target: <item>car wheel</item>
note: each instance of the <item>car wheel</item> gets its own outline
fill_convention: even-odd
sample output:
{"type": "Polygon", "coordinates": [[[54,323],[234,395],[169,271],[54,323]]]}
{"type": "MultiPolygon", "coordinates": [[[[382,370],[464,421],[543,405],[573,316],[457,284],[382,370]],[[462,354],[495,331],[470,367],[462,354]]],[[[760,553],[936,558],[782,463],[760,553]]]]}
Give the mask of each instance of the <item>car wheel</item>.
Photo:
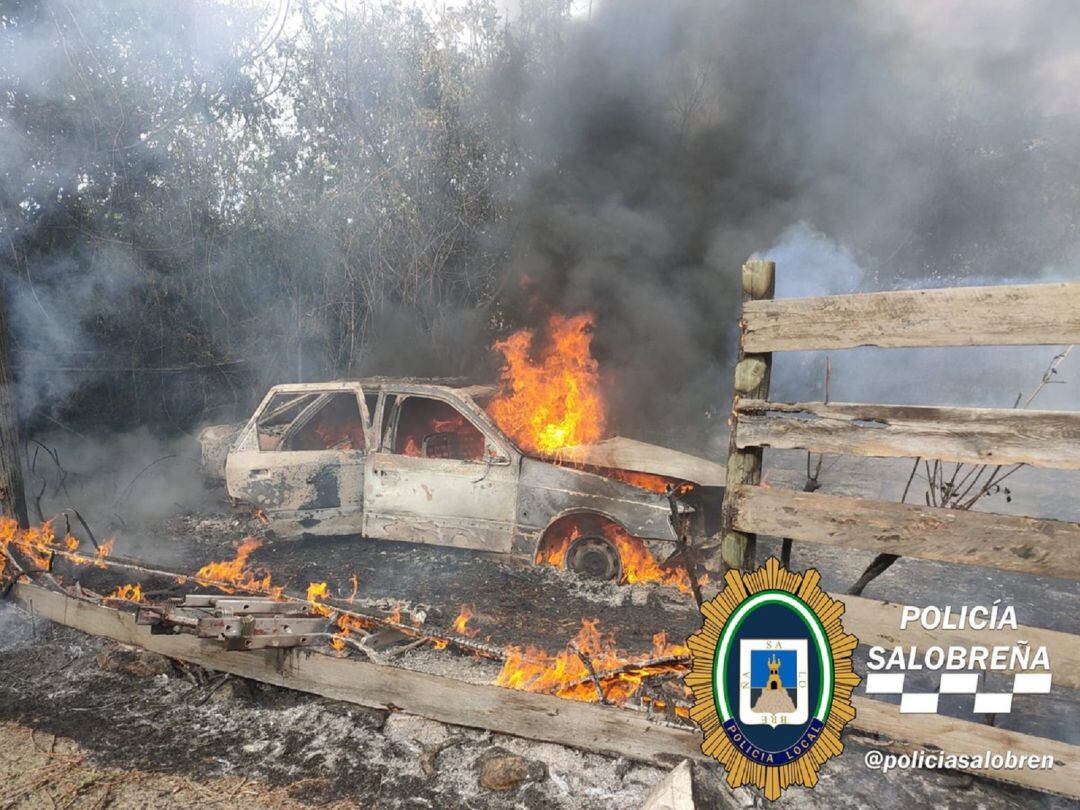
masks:
{"type": "Polygon", "coordinates": [[[609,581],[621,578],[621,563],[617,549],[604,537],[597,535],[590,535],[576,539],[567,550],[565,561],[566,568],[586,578],[609,581]]]}

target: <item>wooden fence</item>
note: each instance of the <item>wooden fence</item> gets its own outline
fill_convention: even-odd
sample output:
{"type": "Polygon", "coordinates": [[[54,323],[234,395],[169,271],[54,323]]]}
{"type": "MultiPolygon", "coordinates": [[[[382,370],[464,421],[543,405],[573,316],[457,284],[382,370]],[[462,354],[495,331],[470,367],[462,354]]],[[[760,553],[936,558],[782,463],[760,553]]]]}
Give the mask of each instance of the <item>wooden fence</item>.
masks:
{"type": "MultiPolygon", "coordinates": [[[[784,403],[768,401],[772,352],[845,349],[864,346],[911,347],[1080,344],[1080,283],[954,288],[773,300],[775,265],[766,261],[750,261],[743,267],[743,300],[723,522],[722,553],[725,565],[746,569],[754,565],[756,536],[764,535],[848,549],[1080,580],[1080,524],[761,486],[763,448],[796,449],[813,453],[930,460],[992,466],[1019,464],[1067,470],[1080,469],[1080,412],[808,402],[784,403]]],[[[898,645],[971,644],[976,634],[899,628],[899,606],[853,596],[840,596],[847,605],[848,627],[865,644],[898,645]]],[[[956,753],[975,753],[974,736],[953,738],[944,746],[940,734],[941,715],[900,714],[895,704],[861,699],[857,727],[956,753]]],[[[1080,636],[1021,626],[1018,632],[983,631],[982,643],[1010,645],[1018,639],[1047,645],[1055,685],[1079,688],[1080,636]]],[[[1070,766],[1080,760],[1080,747],[1045,740],[1047,747],[1064,752],[1054,770],[1032,772],[1027,784],[1068,795],[1080,796],[1080,785],[1070,766]]],[[[943,602],[950,601],[943,582],[943,602]]]]}

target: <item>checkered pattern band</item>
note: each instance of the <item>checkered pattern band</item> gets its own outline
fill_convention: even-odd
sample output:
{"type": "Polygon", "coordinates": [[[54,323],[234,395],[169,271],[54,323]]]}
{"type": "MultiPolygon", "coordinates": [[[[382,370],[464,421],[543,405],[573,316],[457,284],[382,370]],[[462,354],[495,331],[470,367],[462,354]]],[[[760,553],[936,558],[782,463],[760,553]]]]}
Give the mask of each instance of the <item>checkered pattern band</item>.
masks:
{"type": "Polygon", "coordinates": [[[1013,694],[1048,694],[1051,689],[1052,673],[1039,671],[1014,673],[1011,691],[1005,692],[984,692],[979,689],[979,674],[963,672],[941,672],[938,692],[904,692],[906,673],[872,672],[867,674],[865,688],[866,694],[883,694],[900,695],[900,713],[937,713],[939,695],[954,695],[971,694],[975,696],[973,713],[998,714],[1011,712],[1013,694]]]}

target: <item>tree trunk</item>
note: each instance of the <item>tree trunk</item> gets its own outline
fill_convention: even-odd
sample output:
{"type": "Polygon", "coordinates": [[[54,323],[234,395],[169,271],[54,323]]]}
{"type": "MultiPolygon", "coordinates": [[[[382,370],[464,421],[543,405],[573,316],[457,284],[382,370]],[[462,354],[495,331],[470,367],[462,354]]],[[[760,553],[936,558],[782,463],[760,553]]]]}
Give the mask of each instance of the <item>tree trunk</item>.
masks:
{"type": "Polygon", "coordinates": [[[6,304],[3,293],[0,291],[0,505],[4,515],[16,519],[20,528],[28,528],[29,524],[20,459],[21,444],[19,430],[16,391],[12,366],[10,361],[6,304]]]}

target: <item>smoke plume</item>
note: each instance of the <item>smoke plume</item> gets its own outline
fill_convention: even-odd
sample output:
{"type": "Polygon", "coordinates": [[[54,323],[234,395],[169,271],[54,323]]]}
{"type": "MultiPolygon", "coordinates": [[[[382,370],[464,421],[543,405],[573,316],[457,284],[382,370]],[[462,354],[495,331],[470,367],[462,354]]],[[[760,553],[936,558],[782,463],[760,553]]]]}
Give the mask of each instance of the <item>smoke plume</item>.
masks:
{"type": "MultiPolygon", "coordinates": [[[[492,341],[514,328],[540,326],[550,311],[597,313],[595,342],[619,433],[720,455],[730,393],[740,264],[754,253],[778,261],[778,296],[1076,277],[1080,172],[1077,161],[1080,18],[1064,0],[892,4],[715,0],[597,2],[571,15],[563,2],[522,2],[506,20],[484,3],[452,8],[436,19],[378,2],[346,13],[334,4],[165,3],[132,15],[125,2],[43,0],[16,4],[1,16],[0,76],[7,91],[0,129],[0,236],[24,413],[38,427],[56,420],[83,429],[144,423],[173,434],[209,422],[241,418],[270,383],[367,373],[493,375],[492,341]]],[[[959,364],[951,353],[858,351],[834,360],[833,399],[1009,404],[1044,368],[1053,349],[975,351],[959,364]]],[[[777,357],[776,396],[802,399],[821,395],[823,356],[777,357]]],[[[1075,406],[1080,387],[1048,389],[1045,407],[1075,406]]]]}
{"type": "MultiPolygon", "coordinates": [[[[733,2],[605,3],[570,33],[558,64],[534,88],[533,142],[551,157],[522,197],[511,270],[525,278],[529,302],[541,291],[550,307],[597,310],[597,343],[615,391],[620,429],[646,437],[665,433],[691,447],[728,402],[740,264],[752,254],[777,260],[779,297],[901,288],[1076,278],[1078,167],[1073,157],[1079,112],[1068,100],[1075,96],[1080,23],[1065,2],[883,5],[841,1],[812,3],[733,2]]],[[[854,352],[856,359],[834,359],[833,399],[1011,405],[1018,390],[1036,384],[1054,349],[973,350],[961,364],[952,352],[854,352]]],[[[778,356],[774,378],[780,398],[820,398],[824,367],[822,357],[778,356]]],[[[1076,385],[1048,391],[1044,407],[1080,404],[1076,385]]]]}

